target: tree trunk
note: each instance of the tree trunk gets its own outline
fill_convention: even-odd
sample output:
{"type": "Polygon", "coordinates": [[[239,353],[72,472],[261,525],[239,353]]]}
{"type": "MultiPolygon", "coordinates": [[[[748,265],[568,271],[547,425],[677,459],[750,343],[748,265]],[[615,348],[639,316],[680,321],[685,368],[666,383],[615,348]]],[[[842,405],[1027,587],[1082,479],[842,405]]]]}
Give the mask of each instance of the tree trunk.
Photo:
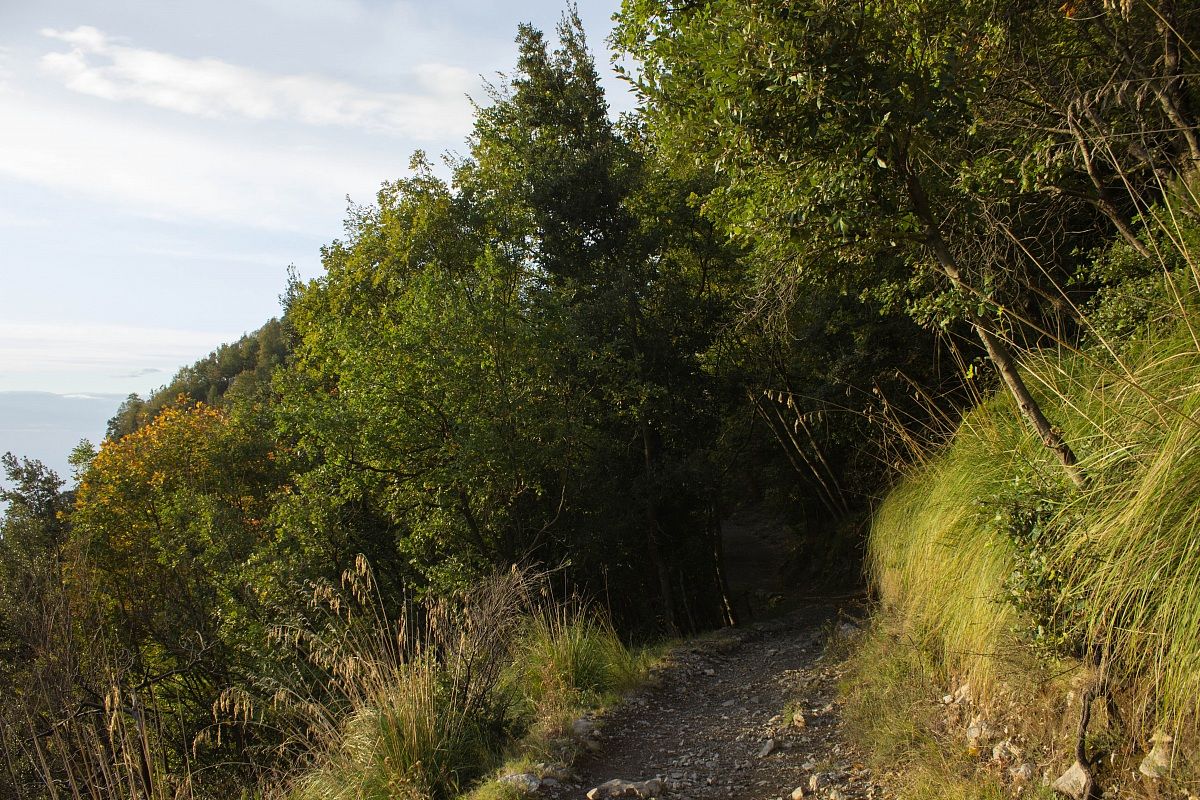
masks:
{"type": "Polygon", "coordinates": [[[725,574],[724,564],[723,533],[719,501],[715,501],[708,507],[708,526],[713,548],[714,577],[720,600],[722,616],[724,624],[730,627],[735,627],[738,623],[725,574]]]}
{"type": "MultiPolygon", "coordinates": [[[[968,320],[981,340],[990,358],[1026,420],[1034,429],[1046,447],[1054,452],[1071,481],[1080,489],[1088,487],[1088,478],[1079,466],[1075,453],[1045,416],[1020,374],[1013,355],[1002,339],[995,334],[987,320],[970,310],[967,315],[968,320]]],[[[906,170],[907,187],[914,211],[926,230],[926,242],[942,270],[955,286],[970,293],[970,287],[965,283],[960,270],[942,235],[930,208],[922,184],[909,166],[906,170]]]]}
{"type": "Polygon", "coordinates": [[[655,464],[657,459],[649,426],[643,423],[641,427],[645,468],[644,474],[646,497],[647,553],[658,579],[663,610],[668,631],[672,634],[678,634],[678,629],[669,569],[663,559],[658,540],[659,523],[654,495],[654,478],[655,464]]]}

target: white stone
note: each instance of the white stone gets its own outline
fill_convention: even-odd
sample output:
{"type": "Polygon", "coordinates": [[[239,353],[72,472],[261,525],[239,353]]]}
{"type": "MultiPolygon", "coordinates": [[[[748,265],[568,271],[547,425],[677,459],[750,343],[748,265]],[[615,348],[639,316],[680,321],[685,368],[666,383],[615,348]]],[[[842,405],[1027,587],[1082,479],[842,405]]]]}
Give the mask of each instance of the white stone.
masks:
{"type": "Polygon", "coordinates": [[[1172,736],[1162,732],[1156,732],[1152,738],[1153,744],[1152,748],[1139,765],[1138,771],[1143,775],[1155,779],[1159,779],[1166,776],[1170,771],[1174,748],[1174,740],[1172,736]]]}
{"type": "Polygon", "coordinates": [[[1019,785],[1027,784],[1033,779],[1034,773],[1034,765],[1028,762],[1026,762],[1008,769],[1010,778],[1014,784],[1019,785]]]}
{"type": "Polygon", "coordinates": [[[1075,761],[1070,768],[1053,783],[1054,790],[1077,800],[1084,800],[1085,789],[1090,781],[1090,776],[1087,769],[1079,761],[1075,761]]]}
{"type": "Polygon", "coordinates": [[[635,782],[619,779],[612,779],[588,791],[586,795],[589,800],[602,800],[606,798],[619,798],[623,797],[636,798],[660,798],[666,789],[663,779],[653,778],[642,782],[635,782]]]}

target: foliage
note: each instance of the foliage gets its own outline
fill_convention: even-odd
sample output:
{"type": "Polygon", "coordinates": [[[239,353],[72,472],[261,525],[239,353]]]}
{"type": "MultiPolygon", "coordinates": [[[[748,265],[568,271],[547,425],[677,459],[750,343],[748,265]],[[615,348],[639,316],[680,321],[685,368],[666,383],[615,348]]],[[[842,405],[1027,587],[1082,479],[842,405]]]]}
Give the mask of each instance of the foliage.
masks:
{"type": "Polygon", "coordinates": [[[277,575],[265,582],[251,570],[254,558],[273,538],[267,520],[269,495],[282,478],[260,420],[183,400],[162,410],[153,421],[118,440],[106,440],[81,477],[75,500],[68,587],[81,587],[77,603],[95,606],[116,651],[129,653],[128,681],[147,693],[146,703],[171,709],[161,724],[171,726],[177,767],[191,759],[192,739],[211,722],[211,705],[221,690],[249,672],[257,660],[255,640],[263,635],[263,618],[288,575],[277,575]]]}
{"type": "Polygon", "coordinates": [[[1010,631],[1033,630],[1050,648],[1103,659],[1112,681],[1132,693],[1139,718],[1176,726],[1195,724],[1195,659],[1200,648],[1190,595],[1196,580],[1194,494],[1184,489],[1193,477],[1195,343],[1186,324],[1178,324],[1128,349],[1119,374],[1100,361],[1044,359],[1030,366],[1046,386],[1046,396],[1089,449],[1088,463],[1097,483],[1082,497],[1064,498],[1046,478],[1046,462],[1016,423],[1014,410],[998,399],[967,417],[952,446],[889,495],[876,520],[870,547],[871,571],[885,601],[911,629],[938,643],[947,663],[981,689],[993,684],[1003,671],[998,655],[1013,649],[1010,631]],[[1026,500],[978,505],[976,497],[1011,498],[1014,478],[1026,500]]]}
{"type": "Polygon", "coordinates": [[[273,318],[256,331],[232,343],[222,345],[205,358],[179,370],[170,383],[157,390],[147,399],[131,393],[108,423],[107,438],[117,439],[149,423],[164,409],[175,403],[180,395],[212,406],[226,402],[225,395],[231,392],[233,398],[259,395],[268,386],[274,369],[282,365],[288,352],[285,323],[273,318]]]}
{"type": "MultiPolygon", "coordinates": [[[[166,388],[121,405],[99,450],[80,445],[75,492],[37,463],[5,457],[7,509],[0,536],[0,688],[16,699],[0,716],[11,781],[25,788],[95,776],[94,793],[223,792],[226,755],[250,751],[260,769],[302,754],[305,776],[279,789],[301,796],[451,796],[484,774],[513,736],[551,734],[566,716],[638,680],[644,666],[621,642],[631,632],[693,631],[734,618],[723,584],[720,523],[732,506],[765,497],[783,500],[805,528],[807,553],[858,552],[858,521],[898,470],[907,473],[877,509],[867,557],[872,580],[913,651],[864,686],[867,705],[912,706],[891,694],[904,675],[958,674],[986,694],[1025,668],[1031,642],[1043,658],[1096,657],[1150,718],[1178,726],[1197,718],[1195,384],[1196,55],[1200,8],[1164,0],[1054,4],[887,0],[850,4],[826,0],[625,0],[614,42],[637,62],[638,113],[613,121],[577,14],[569,11],[553,37],[521,25],[516,67],[477,109],[466,155],[448,159],[445,179],[418,153],[409,176],[383,184],[374,204],[349,208],[343,237],[322,249],[323,276],[289,285],[285,317],[181,370],[166,388]],[[492,578],[514,566],[561,569],[539,606],[519,578],[492,578]],[[1041,445],[1083,461],[1070,493],[1041,445]],[[1017,415],[1046,405],[1040,445],[1017,415]],[[332,588],[340,577],[376,610],[365,613],[332,588]],[[995,397],[984,352],[1018,400],[995,397]],[[108,727],[121,735],[104,760],[90,757],[108,727]],[[605,596],[608,614],[571,600],[605,596]]],[[[924,751],[930,743],[904,725],[882,738],[924,751]]]]}
{"type": "Polygon", "coordinates": [[[1067,577],[1058,563],[1058,552],[1062,545],[1062,530],[1079,520],[1065,517],[1062,513],[1064,498],[1041,491],[1021,492],[1022,477],[1013,479],[1017,490],[996,512],[995,519],[1000,537],[1009,542],[1013,555],[1013,567],[1004,582],[1004,598],[1017,610],[1020,621],[1016,632],[1023,635],[1037,648],[1045,651],[1046,657],[1065,656],[1082,657],[1086,655],[1087,643],[1080,623],[1081,611],[1076,604],[1064,602],[1064,590],[1067,577]]]}
{"type": "MultiPolygon", "coordinates": [[[[295,774],[282,789],[288,798],[456,797],[493,765],[516,734],[596,700],[596,692],[630,687],[638,676],[634,658],[615,636],[602,614],[579,603],[560,605],[549,599],[545,577],[515,571],[486,577],[467,594],[409,606],[397,620],[390,619],[381,605],[369,566],[362,558],[344,577],[342,592],[324,584],[314,587],[315,624],[277,629],[275,639],[298,647],[327,691],[317,694],[310,685],[281,685],[257,702],[281,705],[298,739],[307,744],[307,768],[295,774]]],[[[246,699],[229,701],[249,716],[259,713],[246,699]]]]}
{"type": "MultiPolygon", "coordinates": [[[[479,111],[470,158],[455,165],[453,186],[438,179],[419,157],[412,178],[385,185],[375,207],[353,210],[345,239],[324,249],[325,277],[291,289],[287,316],[297,335],[294,363],[278,382],[285,430],[311,465],[289,504],[368,508],[377,529],[370,534],[378,567],[434,593],[455,589],[491,568],[531,561],[572,564],[571,575],[586,588],[601,589],[605,574],[625,580],[620,597],[642,597],[648,588],[661,598],[665,627],[685,624],[676,609],[680,573],[711,581],[713,553],[703,525],[705,488],[711,479],[702,448],[720,410],[698,358],[732,305],[716,292],[732,262],[701,225],[688,230],[685,198],[697,185],[669,164],[655,165],[634,130],[612,124],[577,18],[562,24],[556,50],[533,28],[520,28],[518,71],[508,87],[494,89],[494,104],[479,111]]],[[[698,608],[707,605],[702,594],[689,598],[698,608]]]]}

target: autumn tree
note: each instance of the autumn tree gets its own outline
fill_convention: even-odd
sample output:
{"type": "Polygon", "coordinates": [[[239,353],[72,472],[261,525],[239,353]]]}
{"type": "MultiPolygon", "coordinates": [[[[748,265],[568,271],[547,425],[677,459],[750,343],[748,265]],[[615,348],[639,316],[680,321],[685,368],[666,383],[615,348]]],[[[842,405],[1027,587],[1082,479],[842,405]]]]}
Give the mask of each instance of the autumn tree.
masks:
{"type": "Polygon", "coordinates": [[[262,558],[274,536],[267,522],[272,491],[284,481],[275,461],[269,429],[258,419],[181,399],[134,432],[103,443],[83,473],[75,497],[69,580],[89,587],[87,602],[96,606],[116,646],[130,654],[130,679],[145,695],[148,707],[159,703],[179,758],[187,760],[195,734],[211,720],[211,706],[221,690],[245,678],[262,643],[271,589],[289,578],[263,569],[262,558]]]}

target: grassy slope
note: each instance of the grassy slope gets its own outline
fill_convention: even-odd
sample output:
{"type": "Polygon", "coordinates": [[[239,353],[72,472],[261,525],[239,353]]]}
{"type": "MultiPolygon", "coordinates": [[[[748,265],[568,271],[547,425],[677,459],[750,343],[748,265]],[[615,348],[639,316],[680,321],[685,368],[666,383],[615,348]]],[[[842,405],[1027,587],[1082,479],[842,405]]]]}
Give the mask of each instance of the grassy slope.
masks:
{"type": "MultiPolygon", "coordinates": [[[[913,654],[893,654],[893,670],[943,685],[969,681],[974,697],[995,707],[1016,691],[1037,707],[1026,711],[1046,719],[1062,712],[1038,698],[1049,674],[1081,666],[1063,654],[1081,643],[1103,654],[1127,724],[1116,747],[1134,758],[1150,730],[1163,729],[1186,739],[1194,735],[1200,715],[1200,373],[1200,345],[1186,319],[1169,330],[1131,343],[1120,355],[1043,353],[1026,368],[1049,414],[1080,454],[1093,483],[1083,494],[1069,489],[1051,456],[1023,426],[1008,396],[996,396],[966,417],[952,444],[903,481],[886,499],[876,515],[870,539],[867,567],[882,602],[888,637],[918,646],[925,669],[912,670],[913,654]]],[[[885,676],[860,689],[875,702],[892,690],[885,676]]]]}

